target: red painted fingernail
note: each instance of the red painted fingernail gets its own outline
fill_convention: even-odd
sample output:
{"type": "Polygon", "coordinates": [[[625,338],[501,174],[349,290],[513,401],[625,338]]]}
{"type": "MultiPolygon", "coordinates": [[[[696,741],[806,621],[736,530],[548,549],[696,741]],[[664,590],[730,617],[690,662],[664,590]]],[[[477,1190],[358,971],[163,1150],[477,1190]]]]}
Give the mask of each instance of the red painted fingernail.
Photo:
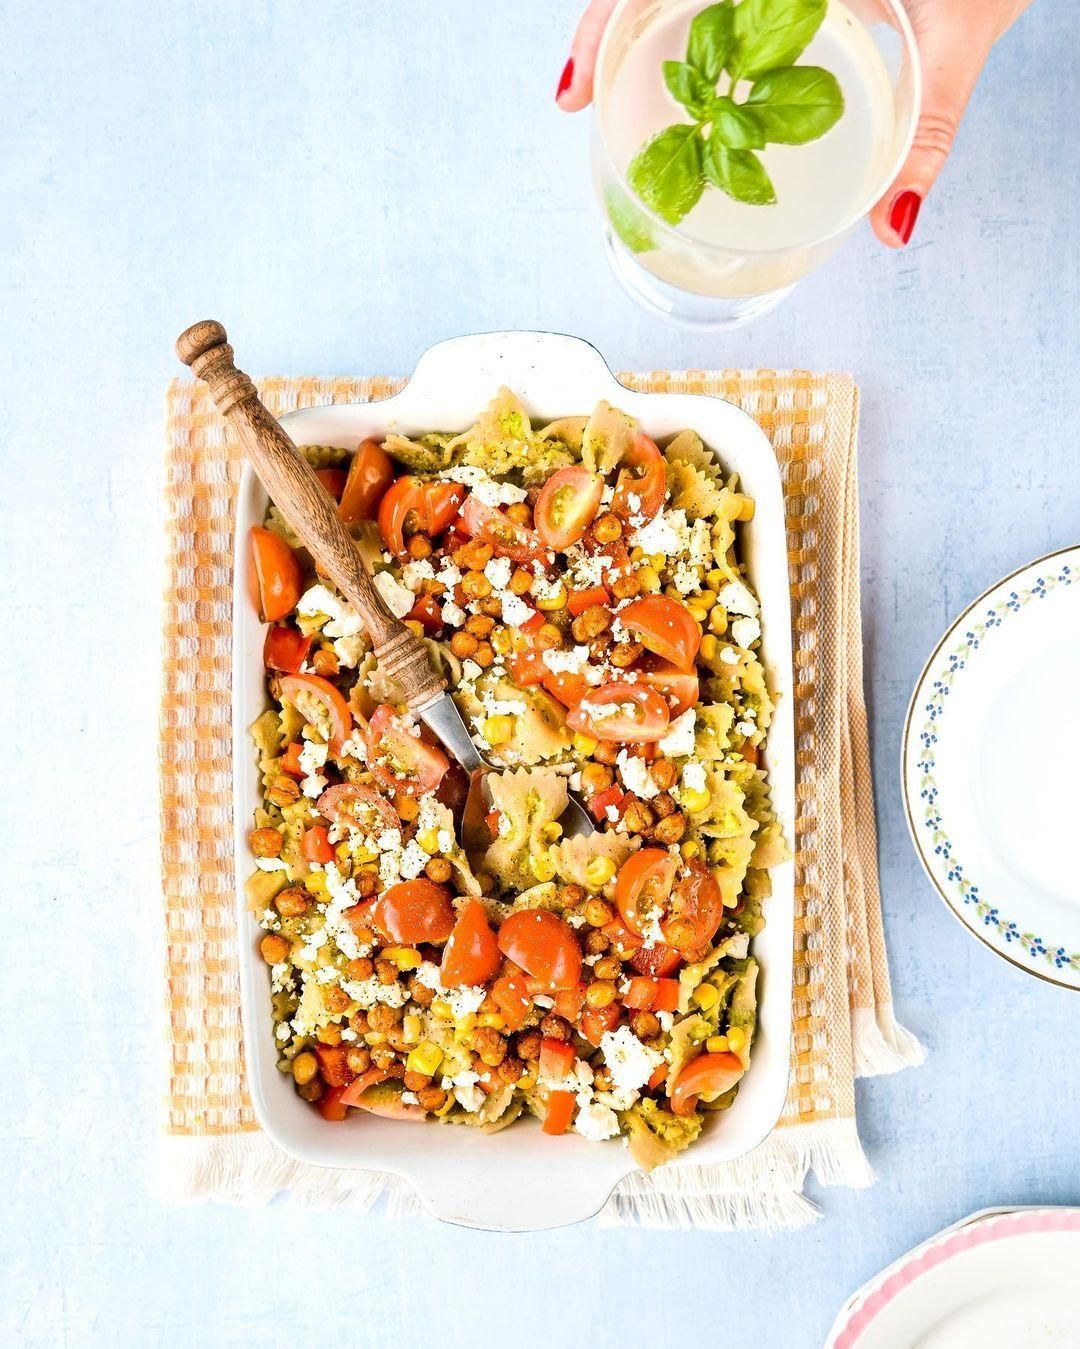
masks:
{"type": "Polygon", "coordinates": [[[560,77],[556,95],[557,100],[568,90],[573,80],[574,66],[573,57],[567,61],[560,77]]]}
{"type": "Polygon", "coordinates": [[[905,245],[910,241],[922,203],[921,195],[912,190],[905,190],[895,199],[890,213],[889,222],[891,227],[899,236],[905,245]]]}

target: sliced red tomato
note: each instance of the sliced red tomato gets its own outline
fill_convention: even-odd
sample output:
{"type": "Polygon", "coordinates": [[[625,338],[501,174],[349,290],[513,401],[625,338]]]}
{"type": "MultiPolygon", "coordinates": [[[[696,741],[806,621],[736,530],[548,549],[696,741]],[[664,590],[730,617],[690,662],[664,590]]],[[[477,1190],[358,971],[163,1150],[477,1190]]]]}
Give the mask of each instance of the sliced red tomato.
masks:
{"type": "Polygon", "coordinates": [[[645,647],[684,672],[692,670],[700,646],[701,632],[693,617],[682,603],[666,595],[651,595],[632,602],[619,612],[619,618],[626,628],[635,633],[645,647]]]}
{"type": "Polygon", "coordinates": [[[299,757],[303,747],[300,742],[290,742],[285,751],[281,761],[281,772],[297,778],[303,778],[305,773],[299,762],[299,757]]]}
{"type": "Polygon", "coordinates": [[[689,872],[677,882],[669,900],[669,916],[662,926],[667,944],[683,953],[695,954],[710,943],[724,917],[723,897],[719,887],[708,868],[701,864],[691,862],[689,872]]]}
{"type": "Polygon", "coordinates": [[[589,811],[599,823],[606,822],[611,818],[608,813],[609,808],[613,807],[617,810],[626,795],[621,787],[616,784],[612,785],[594,796],[589,803],[589,811]]]}
{"type": "Polygon", "coordinates": [[[531,1006],[531,1000],[528,993],[526,978],[522,972],[518,971],[503,975],[496,979],[491,989],[491,995],[510,1030],[515,1031],[522,1028],[531,1006]]]}
{"type": "Polygon", "coordinates": [[[344,469],[329,467],[315,470],[317,478],[330,496],[339,501],[345,486],[348,475],[344,469]]]}
{"type": "Polygon", "coordinates": [[[340,498],[338,513],[343,522],[350,523],[373,519],[382,497],[394,479],[394,465],[390,458],[376,442],[367,439],[358,447],[351,460],[347,476],[340,498]]]}
{"type": "Polygon", "coordinates": [[[620,1003],[614,1002],[600,1009],[586,1007],[581,1017],[581,1031],[585,1039],[594,1046],[599,1046],[602,1036],[617,1026],[621,1013],[620,1003]]]}
{"type": "Polygon", "coordinates": [[[642,939],[628,929],[621,919],[617,918],[606,924],[602,930],[604,934],[608,939],[614,953],[622,959],[627,959],[642,946],[642,939]]]}
{"type": "Polygon", "coordinates": [[[460,517],[461,525],[472,537],[489,543],[495,552],[520,563],[528,563],[549,556],[544,541],[536,531],[510,519],[505,513],[479,500],[474,494],[470,494],[462,507],[460,517]]]}
{"type": "Polygon", "coordinates": [[[281,696],[294,704],[306,720],[316,723],[320,720],[320,712],[329,722],[329,742],[331,753],[337,754],[352,731],[352,716],[345,699],[339,690],[331,683],[319,676],[308,674],[289,674],[281,679],[281,696]]]}
{"type": "Polygon", "coordinates": [[[383,703],[375,711],[370,720],[365,736],[368,753],[368,767],[378,782],[390,790],[418,794],[434,791],[449,768],[449,761],[443,752],[411,733],[392,706],[383,703]]]}
{"type": "Polygon", "coordinates": [[[443,626],[443,618],[441,609],[434,597],[428,593],[418,597],[413,607],[406,616],[407,619],[420,622],[427,631],[435,631],[443,626]]]}
{"type": "Polygon", "coordinates": [[[649,915],[657,911],[664,912],[676,878],[678,864],[675,858],[663,848],[642,848],[627,859],[620,869],[616,883],[615,898],[623,922],[632,933],[641,936],[649,915]]]}
{"type": "Polygon", "coordinates": [[[314,1051],[319,1064],[320,1073],[325,1083],[331,1087],[343,1087],[353,1080],[355,1075],[348,1067],[345,1048],[318,1043],[314,1044],[314,1051]]]}
{"type": "Polygon", "coordinates": [[[376,834],[383,829],[401,830],[400,820],[391,804],[372,787],[355,783],[343,783],[327,788],[318,799],[316,807],[319,813],[333,822],[345,824],[376,834]]]}
{"type": "Polygon", "coordinates": [[[611,511],[624,519],[640,516],[651,518],[656,515],[664,504],[666,493],[666,465],[660,450],[650,438],[639,432],[631,449],[623,456],[611,506],[611,511]]]}
{"type": "Polygon", "coordinates": [[[568,713],[567,725],[573,732],[581,732],[607,742],[638,743],[659,740],[667,731],[671,718],[667,705],[658,693],[641,685],[619,681],[589,691],[588,696],[568,713]]]}
{"type": "Polygon", "coordinates": [[[549,1037],[544,1037],[541,1041],[539,1064],[540,1072],[544,1077],[554,1080],[562,1080],[572,1074],[577,1058],[576,1052],[571,1044],[549,1037]]]}
{"type": "Polygon", "coordinates": [[[360,1097],[372,1086],[387,1080],[388,1076],[387,1072],[377,1067],[372,1067],[358,1076],[347,1086],[342,1094],[341,1103],[345,1106],[358,1106],[360,1097]]]}
{"type": "Polygon", "coordinates": [[[567,671],[553,671],[545,665],[541,680],[543,687],[568,709],[576,707],[589,692],[590,686],[581,672],[567,671]]]}
{"type": "Polygon", "coordinates": [[[407,945],[422,943],[440,944],[448,940],[456,924],[450,889],[421,877],[390,886],[377,901],[371,913],[377,926],[390,940],[407,945]]]}
{"type": "Polygon", "coordinates": [[[484,985],[496,974],[502,961],[496,937],[489,924],[484,906],[477,900],[469,899],[462,907],[455,922],[441,962],[441,982],[446,987],[454,987],[484,985]]]}
{"type": "Polygon", "coordinates": [[[658,943],[654,945],[641,945],[631,954],[629,963],[636,970],[651,977],[661,977],[671,974],[681,962],[682,958],[678,951],[665,944],[658,943]]]}
{"type": "Polygon", "coordinates": [[[537,531],[551,549],[562,550],[580,540],[599,509],[604,486],[604,476],[579,466],[571,466],[556,471],[544,484],[534,507],[534,519],[537,531]]]}
{"type": "Polygon", "coordinates": [[[299,561],[291,547],[278,535],[260,526],[252,526],[250,533],[250,555],[259,615],[263,622],[276,622],[286,617],[295,606],[302,592],[302,573],[299,561]]]}
{"type": "Polygon", "coordinates": [[[522,622],[519,626],[518,630],[524,633],[530,633],[534,632],[544,625],[544,617],[543,613],[537,610],[533,610],[529,618],[522,622]]]}
{"type": "Polygon", "coordinates": [[[697,704],[700,696],[700,679],[695,669],[682,670],[669,662],[655,657],[650,657],[637,672],[642,682],[662,695],[670,708],[672,720],[697,704]]]}
{"type": "Polygon", "coordinates": [[[654,1090],[665,1083],[669,1072],[669,1065],[666,1063],[661,1063],[654,1070],[647,1082],[647,1090],[654,1090]]]}
{"type": "Polygon", "coordinates": [[[407,556],[405,530],[411,516],[416,529],[430,536],[436,536],[444,532],[454,519],[466,494],[464,485],[448,482],[424,482],[410,475],[405,475],[395,480],[384,493],[378,507],[378,524],[387,548],[399,558],[407,556]]]}
{"type": "Polygon", "coordinates": [[[574,1093],[562,1090],[550,1092],[541,1129],[545,1134],[556,1136],[564,1134],[569,1127],[574,1113],[576,1099],[574,1093]]]}
{"type": "Polygon", "coordinates": [[[369,943],[372,939],[372,930],[374,923],[373,913],[377,900],[372,898],[360,902],[345,910],[343,915],[359,941],[363,943],[369,943]]]}
{"type": "Polygon", "coordinates": [[[712,1100],[732,1088],[740,1079],[745,1071],[742,1062],[735,1054],[727,1052],[701,1054],[689,1062],[680,1072],[669,1091],[672,1111],[677,1115],[686,1116],[693,1113],[700,1097],[712,1100]]]}
{"type": "Polygon", "coordinates": [[[306,861],[323,864],[334,861],[336,855],[333,847],[330,843],[326,826],[316,825],[304,831],[301,841],[301,854],[306,861]]]}
{"type": "Polygon", "coordinates": [[[283,626],[271,626],[267,630],[264,646],[263,658],[265,667],[287,673],[295,673],[299,672],[310,650],[313,638],[304,636],[294,628],[283,626]]]}
{"type": "Polygon", "coordinates": [[[571,988],[578,983],[582,961],[582,953],[573,930],[565,921],[547,910],[529,908],[512,913],[503,923],[498,934],[499,949],[514,963],[552,988],[571,988]]]}
{"type": "Polygon", "coordinates": [[[343,1099],[344,1094],[349,1088],[345,1086],[340,1086],[327,1089],[317,1103],[317,1108],[323,1119],[329,1122],[342,1122],[347,1116],[347,1107],[343,1099]]]}
{"type": "Polygon", "coordinates": [[[608,606],[611,602],[611,597],[606,587],[602,585],[570,591],[567,600],[567,608],[573,616],[578,616],[590,607],[599,606],[608,606]]]}
{"type": "Polygon", "coordinates": [[[572,1022],[576,1022],[585,1002],[586,986],[582,981],[572,988],[553,991],[554,1012],[572,1022]]]}

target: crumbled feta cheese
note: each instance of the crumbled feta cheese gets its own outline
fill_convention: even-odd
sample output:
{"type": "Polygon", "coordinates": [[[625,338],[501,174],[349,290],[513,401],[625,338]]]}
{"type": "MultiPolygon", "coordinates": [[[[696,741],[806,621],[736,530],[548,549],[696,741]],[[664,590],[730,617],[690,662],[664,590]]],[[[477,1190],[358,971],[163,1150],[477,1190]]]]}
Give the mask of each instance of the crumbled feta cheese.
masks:
{"type": "Polygon", "coordinates": [[[338,757],[347,757],[354,758],[362,762],[366,761],[367,749],[362,739],[357,736],[352,736],[342,742],[338,757]]]}
{"type": "Polygon", "coordinates": [[[738,653],[730,646],[726,646],[719,652],[719,658],[723,663],[731,665],[737,665],[739,661],[738,653]]]}
{"type": "Polygon", "coordinates": [[[736,723],[734,728],[737,732],[745,737],[749,737],[753,735],[757,729],[754,723],[750,721],[740,721],[736,723]]]}
{"type": "Polygon", "coordinates": [[[749,647],[761,637],[761,628],[759,620],[753,617],[740,617],[731,623],[731,634],[737,644],[745,649],[749,647]]]}
{"type": "Polygon", "coordinates": [[[278,1024],[275,1031],[276,1038],[280,1041],[284,1042],[289,1040],[292,1034],[292,1030],[288,1023],[283,1022],[278,1024]]]}
{"type": "Polygon", "coordinates": [[[555,673],[580,673],[589,660],[589,647],[582,645],[576,645],[570,650],[547,649],[542,652],[541,659],[548,669],[555,673]]]}
{"type": "Polygon", "coordinates": [[[443,1078],[443,1085],[444,1089],[452,1088],[457,1102],[469,1113],[473,1113],[479,1110],[486,1098],[484,1093],[478,1085],[480,1079],[477,1073],[470,1071],[457,1073],[452,1079],[443,1078]]]}
{"type": "Polygon", "coordinates": [[[508,482],[498,482],[490,478],[473,486],[473,495],[484,504],[492,507],[496,507],[506,504],[515,504],[525,501],[528,493],[522,488],[508,482]]]}
{"type": "Polygon", "coordinates": [[[299,953],[299,958],[314,963],[318,958],[318,953],[322,946],[326,944],[329,934],[323,926],[308,935],[299,953]]]}
{"type": "Polygon", "coordinates": [[[655,1068],[661,1061],[661,1055],[645,1046],[627,1026],[621,1026],[617,1030],[605,1032],[601,1039],[600,1047],[616,1088],[621,1090],[636,1091],[645,1085],[655,1068]]]}
{"type": "Polygon", "coordinates": [[[750,617],[756,616],[759,611],[759,605],[757,599],[745,584],[738,580],[732,580],[725,583],[718,592],[718,603],[730,613],[750,617]]]}
{"type": "Polygon", "coordinates": [[[402,579],[405,585],[414,593],[418,593],[424,581],[435,579],[435,570],[432,563],[428,558],[407,562],[402,568],[402,579]]]}
{"type": "Polygon", "coordinates": [[[695,726],[696,716],[695,709],[691,708],[684,712],[670,724],[667,734],[659,740],[658,747],[662,753],[672,756],[692,755],[695,745],[695,726]]]}
{"type": "Polygon", "coordinates": [[[497,593],[502,605],[502,619],[504,623],[512,627],[519,627],[525,623],[531,618],[534,611],[526,602],[509,590],[503,590],[497,593]]]}
{"type": "Polygon", "coordinates": [[[484,575],[495,590],[503,590],[508,586],[513,568],[512,561],[508,557],[498,556],[490,559],[484,568],[484,575]]]}
{"type": "Polygon", "coordinates": [[[343,602],[325,586],[321,584],[317,584],[306,591],[296,603],[296,612],[299,616],[308,618],[321,617],[332,618],[340,615],[343,602]]]}
{"type": "Polygon", "coordinates": [[[474,682],[482,675],[482,667],[470,659],[465,659],[462,665],[462,677],[465,681],[474,682]]]}
{"type": "Polygon", "coordinates": [[[422,874],[429,860],[429,856],[413,838],[405,846],[400,856],[399,867],[401,876],[406,879],[415,879],[422,874]]]}
{"type": "Polygon", "coordinates": [[[376,573],[374,580],[374,584],[380,595],[396,618],[404,618],[414,606],[415,599],[411,591],[397,581],[389,571],[376,573]]]}
{"type": "Polygon", "coordinates": [[[312,774],[303,779],[301,785],[303,794],[313,800],[317,800],[328,785],[328,780],[323,774],[312,774]]]}
{"type": "Polygon", "coordinates": [[[446,600],[441,607],[443,622],[452,627],[461,627],[466,620],[466,613],[454,600],[446,600]]]}
{"type": "Polygon", "coordinates": [[[379,1003],[395,1008],[403,1006],[409,1000],[409,990],[403,983],[381,984],[376,975],[364,980],[341,980],[341,987],[361,1008],[368,1009],[379,1003]]]}
{"type": "Polygon", "coordinates": [[[706,774],[704,765],[700,761],[692,760],[683,766],[681,777],[682,786],[688,790],[702,791],[706,790],[706,774]]]}
{"type": "Polygon", "coordinates": [[[255,859],[257,867],[261,870],[266,872],[281,871],[288,871],[287,863],[281,858],[260,857],[255,859]]]}
{"type": "Polygon", "coordinates": [[[439,991],[441,987],[440,971],[438,966],[429,961],[423,961],[414,972],[414,977],[424,986],[434,991],[439,991]]]}
{"type": "Polygon", "coordinates": [[[691,532],[687,523],[685,511],[680,510],[662,511],[631,534],[631,546],[641,547],[647,555],[662,554],[671,560],[687,554],[689,550],[691,532]]]}
{"type": "Polygon", "coordinates": [[[414,1105],[418,1104],[418,1097],[414,1091],[403,1090],[400,1095],[400,1099],[403,1104],[414,1105]]]}
{"type": "Polygon", "coordinates": [[[623,782],[628,791],[643,799],[648,799],[657,795],[659,791],[650,774],[648,766],[642,758],[623,749],[619,751],[616,762],[623,782]]]}
{"type": "Polygon", "coordinates": [[[298,757],[299,765],[305,776],[315,775],[326,762],[328,755],[328,745],[324,742],[307,739],[298,757]]]}

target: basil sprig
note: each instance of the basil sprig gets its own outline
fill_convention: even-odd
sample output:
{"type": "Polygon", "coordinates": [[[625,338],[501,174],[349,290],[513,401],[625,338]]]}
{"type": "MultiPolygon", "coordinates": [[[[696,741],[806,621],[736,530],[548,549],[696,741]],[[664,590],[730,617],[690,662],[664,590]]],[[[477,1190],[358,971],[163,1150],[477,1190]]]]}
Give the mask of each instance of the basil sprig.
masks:
{"type": "Polygon", "coordinates": [[[721,0],[700,12],[690,24],[686,61],[664,61],[663,77],[670,94],[688,111],[694,122],[676,124],[661,131],[643,146],[628,167],[628,181],[639,198],[665,221],[675,225],[697,204],[707,186],[714,186],[737,201],[757,205],[775,204],[776,193],[757,152],[769,143],[800,145],[821,138],[844,114],[844,98],[835,76],[824,68],[794,65],[824,20],[828,0],[721,0]],[[751,86],[742,101],[735,100],[736,88],[749,80],[751,86]]]}

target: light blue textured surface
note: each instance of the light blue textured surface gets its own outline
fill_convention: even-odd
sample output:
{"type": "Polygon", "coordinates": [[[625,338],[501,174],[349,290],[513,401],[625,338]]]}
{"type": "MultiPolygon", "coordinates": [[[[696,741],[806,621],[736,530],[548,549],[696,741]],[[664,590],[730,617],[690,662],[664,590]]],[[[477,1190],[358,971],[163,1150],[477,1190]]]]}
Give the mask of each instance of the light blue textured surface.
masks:
{"type": "MultiPolygon", "coordinates": [[[[578,7],[572,0],[171,3],[7,0],[3,29],[4,143],[0,156],[1,450],[5,475],[5,975],[0,1341],[7,1344],[397,1344],[413,1334],[444,1346],[642,1343],[817,1346],[846,1294],[914,1241],[988,1203],[1080,1202],[1076,998],[1016,972],[966,936],[933,895],[906,839],[898,790],[899,727],[914,678],[950,616],[1001,574],[1080,535],[1075,419],[1080,394],[1075,25],[1068,6],[1041,0],[991,58],[954,156],[905,254],[887,254],[865,231],[775,314],[748,330],[705,340],[666,328],[632,308],[604,269],[587,176],[587,122],[556,115],[551,99],[578,7]],[[578,1230],[512,1239],[350,1213],[164,1208],[147,1195],[159,1075],[155,762],[162,398],[176,332],[208,314],[224,319],[248,370],[282,372],[403,372],[438,337],[495,327],[552,327],[592,339],[616,367],[774,365],[853,370],[864,392],[861,449],[864,610],[886,917],[899,1015],[931,1049],[924,1069],[859,1086],[860,1131],[880,1180],[869,1192],[815,1191],[826,1216],[805,1232],[778,1237],[578,1230]]],[[[1017,789],[1036,792],[1041,724],[1033,707],[1017,711],[1017,789]]]]}

